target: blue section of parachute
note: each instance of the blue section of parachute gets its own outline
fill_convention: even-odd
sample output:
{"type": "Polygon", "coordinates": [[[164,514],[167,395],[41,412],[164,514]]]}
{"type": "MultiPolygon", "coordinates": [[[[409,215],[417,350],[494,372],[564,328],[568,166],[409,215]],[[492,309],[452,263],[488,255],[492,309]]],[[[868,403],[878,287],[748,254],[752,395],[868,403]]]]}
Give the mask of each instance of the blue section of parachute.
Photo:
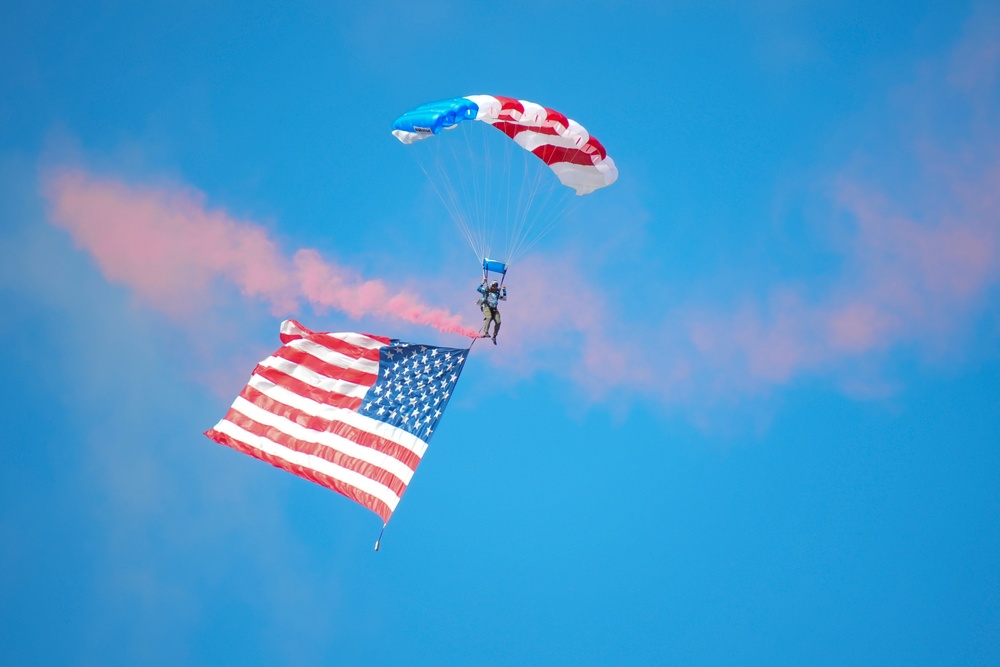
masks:
{"type": "Polygon", "coordinates": [[[508,266],[503,262],[487,258],[484,258],[483,263],[483,267],[484,271],[489,271],[497,273],[505,274],[508,266]]]}
{"type": "Polygon", "coordinates": [[[463,120],[475,120],[479,110],[478,105],[467,98],[460,97],[424,104],[402,115],[393,124],[393,129],[422,134],[437,134],[442,130],[456,125],[463,120]]]}

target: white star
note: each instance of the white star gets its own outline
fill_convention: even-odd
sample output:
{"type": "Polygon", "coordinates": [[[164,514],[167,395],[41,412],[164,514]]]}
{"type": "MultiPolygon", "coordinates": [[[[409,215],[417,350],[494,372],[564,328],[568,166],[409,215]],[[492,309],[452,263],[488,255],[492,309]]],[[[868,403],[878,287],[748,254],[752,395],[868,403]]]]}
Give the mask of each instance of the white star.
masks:
{"type": "Polygon", "coordinates": [[[379,409],[375,412],[380,416],[387,410],[383,407],[379,407],[379,409]]]}
{"type": "Polygon", "coordinates": [[[436,419],[440,419],[441,415],[442,414],[440,410],[435,410],[434,417],[436,419]]]}

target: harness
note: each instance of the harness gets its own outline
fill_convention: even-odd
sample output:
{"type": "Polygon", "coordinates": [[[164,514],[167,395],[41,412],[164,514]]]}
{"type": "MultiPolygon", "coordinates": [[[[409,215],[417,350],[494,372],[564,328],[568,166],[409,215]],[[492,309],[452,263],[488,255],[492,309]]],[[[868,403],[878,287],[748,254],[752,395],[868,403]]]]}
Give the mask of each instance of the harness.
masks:
{"type": "Polygon", "coordinates": [[[488,290],[482,295],[479,301],[479,305],[488,308],[492,311],[496,311],[499,306],[500,294],[499,290],[495,292],[488,290]],[[491,305],[489,300],[492,294],[495,303],[491,305]]]}

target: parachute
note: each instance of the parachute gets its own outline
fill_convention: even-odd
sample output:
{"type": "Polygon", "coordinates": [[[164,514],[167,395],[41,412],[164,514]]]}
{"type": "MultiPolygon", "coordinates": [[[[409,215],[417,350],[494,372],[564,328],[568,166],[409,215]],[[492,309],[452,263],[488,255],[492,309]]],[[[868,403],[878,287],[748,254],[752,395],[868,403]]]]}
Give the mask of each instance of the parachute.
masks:
{"type": "Polygon", "coordinates": [[[491,270],[504,276],[509,265],[568,215],[576,199],[616,182],[618,170],[602,144],[580,124],[561,113],[532,102],[499,96],[474,95],[424,104],[400,116],[394,123],[392,134],[404,144],[412,146],[411,151],[487,273],[491,270]]]}

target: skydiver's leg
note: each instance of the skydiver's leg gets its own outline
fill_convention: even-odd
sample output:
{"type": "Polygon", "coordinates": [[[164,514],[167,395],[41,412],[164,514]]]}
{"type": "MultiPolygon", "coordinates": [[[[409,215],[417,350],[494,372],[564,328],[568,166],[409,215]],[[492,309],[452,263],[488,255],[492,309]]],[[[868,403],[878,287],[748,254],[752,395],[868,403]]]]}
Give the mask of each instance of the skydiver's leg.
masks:
{"type": "Polygon", "coordinates": [[[491,310],[487,305],[482,306],[482,310],[484,317],[484,325],[482,333],[483,337],[489,337],[489,327],[493,316],[491,310]]]}
{"type": "Polygon", "coordinates": [[[492,338],[493,343],[496,344],[496,338],[501,326],[499,314],[498,312],[492,338]]]}

